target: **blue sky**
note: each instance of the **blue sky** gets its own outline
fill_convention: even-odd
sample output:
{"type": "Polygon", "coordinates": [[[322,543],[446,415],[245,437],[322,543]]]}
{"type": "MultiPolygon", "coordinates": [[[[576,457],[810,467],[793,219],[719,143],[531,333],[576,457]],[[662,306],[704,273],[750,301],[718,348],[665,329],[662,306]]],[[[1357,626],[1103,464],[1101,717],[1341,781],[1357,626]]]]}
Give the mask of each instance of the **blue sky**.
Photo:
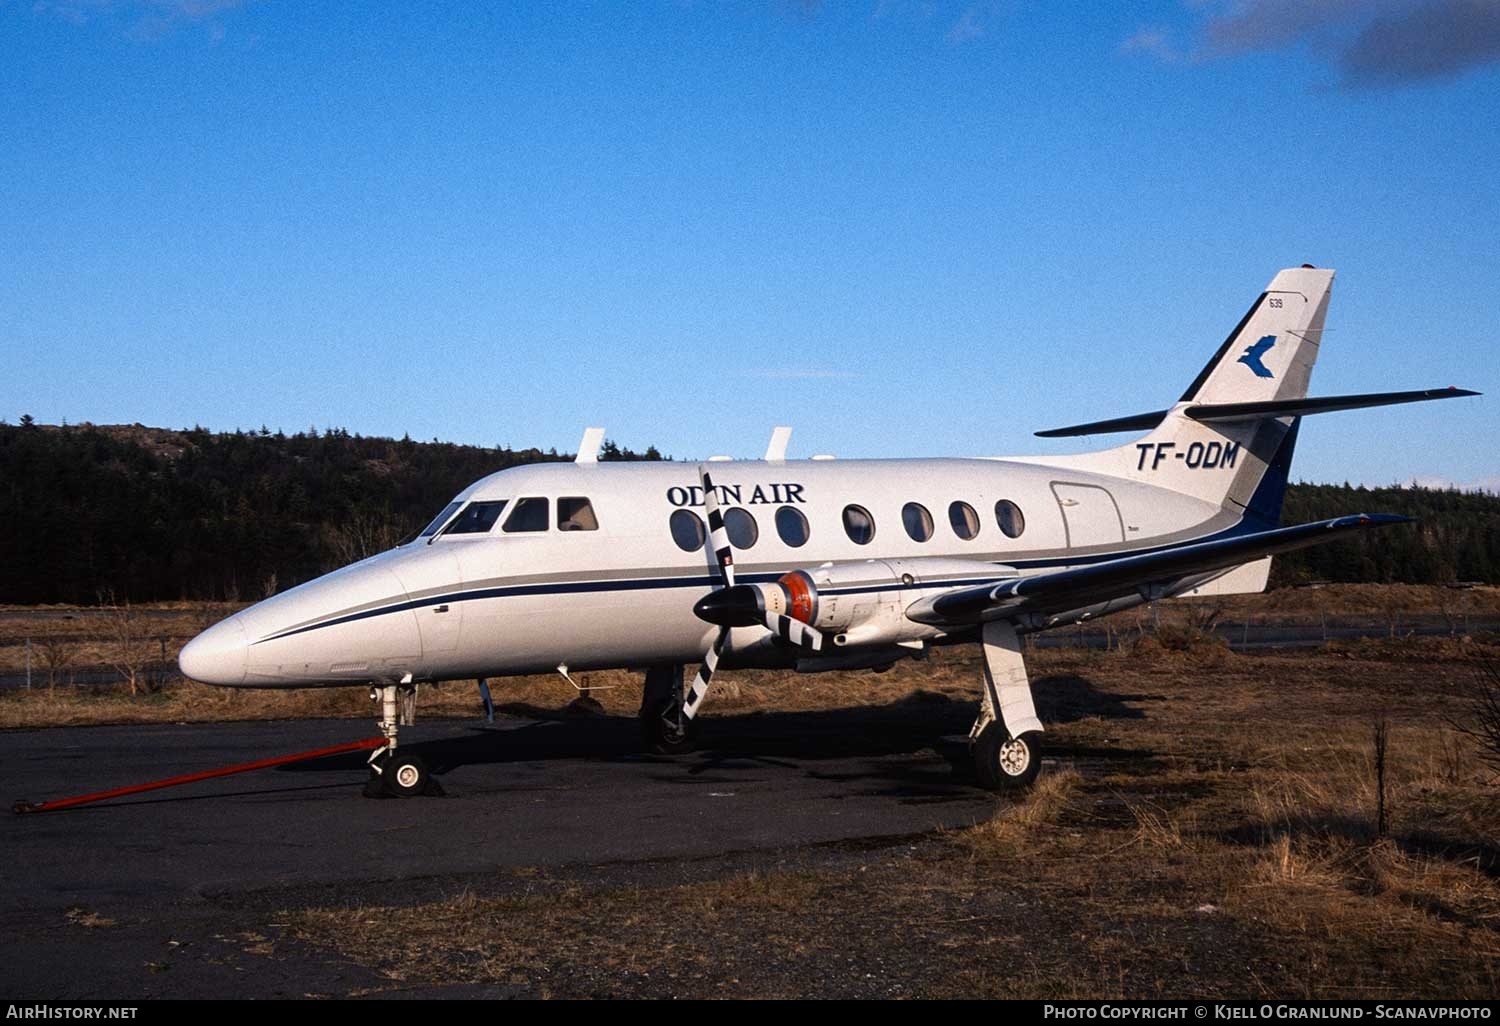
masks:
{"type": "MultiPolygon", "coordinates": [[[[620,443],[686,456],[759,454],[774,423],[795,425],[791,455],[871,456],[1073,451],[1078,443],[1032,439],[1036,429],[1154,409],[1173,401],[1277,268],[1308,262],[1340,270],[1314,390],[1324,394],[1457,384],[1495,393],[1500,294],[1500,6],[1483,0],[1233,0],[1100,5],[923,2],[298,5],[210,0],[0,1],[0,417],[174,426],[308,428],[572,450],[585,424],[603,424],[620,443]]],[[[1435,480],[1500,487],[1500,396],[1314,419],[1305,426],[1294,474],[1308,480],[1435,480]]]]}

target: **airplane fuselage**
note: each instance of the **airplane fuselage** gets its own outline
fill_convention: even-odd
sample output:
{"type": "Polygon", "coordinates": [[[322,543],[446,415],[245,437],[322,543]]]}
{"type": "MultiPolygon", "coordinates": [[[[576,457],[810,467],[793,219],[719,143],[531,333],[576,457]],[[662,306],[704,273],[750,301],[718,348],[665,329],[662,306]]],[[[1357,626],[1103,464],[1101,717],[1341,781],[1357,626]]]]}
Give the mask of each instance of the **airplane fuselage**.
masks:
{"type": "MultiPolygon", "coordinates": [[[[693,603],[720,585],[710,553],[680,525],[684,518],[703,519],[703,497],[696,463],[545,463],[506,470],[477,481],[454,500],[459,505],[505,501],[496,523],[482,533],[440,531],[260,602],[213,629],[219,645],[199,645],[191,675],[218,684],[269,687],[501,676],[552,671],[690,663],[700,659],[716,630],[692,614],[693,603]],[[510,530],[507,518],[523,500],[547,500],[544,530],[510,530]],[[596,527],[561,530],[559,500],[587,499],[596,527]]],[[[1001,566],[1026,575],[1222,533],[1239,520],[1215,504],[1136,481],[1031,462],[979,459],[732,461],[710,463],[720,505],[740,529],[735,556],[740,581],[772,581],[791,570],[850,565],[824,598],[888,606],[890,629],[842,637],[839,648],[812,660],[775,644],[761,627],[737,628],[727,657],[731,665],[798,665],[805,669],[885,663],[943,639],[943,632],[902,618],[910,604],[942,590],[993,579],[1001,566]]],[[[1127,595],[1090,615],[1136,603],[1141,597],[1127,595]]],[[[1201,472],[1233,475],[1227,463],[1201,472]]],[[[881,619],[873,606],[859,620],[881,619]]]]}

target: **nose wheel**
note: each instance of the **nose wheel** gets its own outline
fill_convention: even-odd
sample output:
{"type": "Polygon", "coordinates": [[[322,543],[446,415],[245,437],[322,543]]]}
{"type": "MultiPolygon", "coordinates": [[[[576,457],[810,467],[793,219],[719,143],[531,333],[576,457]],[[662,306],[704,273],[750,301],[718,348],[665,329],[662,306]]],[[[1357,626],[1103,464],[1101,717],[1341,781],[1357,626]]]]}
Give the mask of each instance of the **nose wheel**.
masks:
{"type": "Polygon", "coordinates": [[[409,724],[414,721],[416,687],[408,678],[400,684],[371,688],[371,698],[381,703],[381,718],[377,725],[388,742],[370,758],[370,778],[363,793],[368,797],[412,797],[420,795],[442,795],[442,790],[424,759],[415,752],[398,750],[398,733],[401,722],[409,724]]]}
{"type": "Polygon", "coordinates": [[[386,792],[398,797],[412,797],[426,793],[433,781],[430,770],[420,755],[407,752],[398,752],[390,755],[384,762],[380,774],[386,792]]]}

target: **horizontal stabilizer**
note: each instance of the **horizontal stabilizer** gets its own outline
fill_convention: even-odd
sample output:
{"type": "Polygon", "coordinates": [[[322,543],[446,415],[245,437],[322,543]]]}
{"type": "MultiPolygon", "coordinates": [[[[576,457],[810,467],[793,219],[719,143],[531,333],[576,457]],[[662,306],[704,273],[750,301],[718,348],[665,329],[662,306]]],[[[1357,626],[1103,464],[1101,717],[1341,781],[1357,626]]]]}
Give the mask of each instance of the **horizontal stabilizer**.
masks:
{"type": "Polygon", "coordinates": [[[950,628],[1027,615],[1063,612],[1139,592],[1143,594],[1196,575],[1232,567],[1252,560],[1330,541],[1352,531],[1408,522],[1412,519],[1390,514],[1357,514],[1312,523],[1170,548],[1035,576],[1000,579],[994,583],[959,589],[920,601],[907,610],[907,616],[916,622],[950,628]]]}
{"type": "MultiPolygon", "coordinates": [[[[1244,402],[1188,405],[1182,408],[1183,415],[1193,420],[1206,423],[1227,423],[1279,417],[1296,416],[1478,395],[1476,391],[1451,387],[1446,388],[1395,392],[1244,402]]],[[[1106,433],[1149,430],[1160,424],[1170,411],[1162,410],[1035,433],[1040,437],[1068,437],[1106,433]]]]}
{"type": "Polygon", "coordinates": [[[1286,416],[1300,416],[1328,412],[1479,395],[1476,391],[1451,387],[1446,388],[1386,393],[1364,394],[1190,406],[1184,411],[1189,418],[1202,422],[1227,422],[1286,416]]]}
{"type": "Polygon", "coordinates": [[[1044,438],[1071,437],[1110,433],[1148,431],[1159,425],[1166,416],[1169,411],[1166,409],[1061,428],[1038,431],[1034,435],[1044,438]]]}

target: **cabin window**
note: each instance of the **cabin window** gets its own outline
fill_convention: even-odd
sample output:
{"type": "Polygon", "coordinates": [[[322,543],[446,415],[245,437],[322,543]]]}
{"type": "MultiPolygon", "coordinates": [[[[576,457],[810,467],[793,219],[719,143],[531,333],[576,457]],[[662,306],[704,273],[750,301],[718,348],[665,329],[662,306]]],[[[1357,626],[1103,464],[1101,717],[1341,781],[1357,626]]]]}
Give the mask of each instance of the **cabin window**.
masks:
{"type": "Polygon", "coordinates": [[[448,504],[421,532],[418,537],[423,538],[428,538],[433,536],[443,527],[463,503],[456,501],[448,504]]]}
{"type": "Polygon", "coordinates": [[[671,514],[669,525],[674,542],[682,549],[689,552],[701,550],[705,544],[706,530],[701,519],[690,510],[678,509],[671,514]]]}
{"type": "Polygon", "coordinates": [[[514,508],[504,523],[503,529],[505,533],[542,532],[548,530],[548,511],[549,499],[540,497],[530,497],[517,500],[514,508]]]}
{"type": "Polygon", "coordinates": [[[870,543],[875,535],[875,522],[868,510],[858,505],[849,505],[844,510],[842,516],[844,529],[850,540],[857,544],[862,545],[870,543]]]}
{"type": "Polygon", "coordinates": [[[903,507],[902,513],[903,525],[910,538],[918,542],[924,542],[930,539],[933,533],[933,519],[927,508],[918,503],[910,502],[903,507]]]}
{"type": "Polygon", "coordinates": [[[735,507],[726,511],[723,515],[725,529],[731,545],[737,549],[748,549],[754,546],[758,540],[758,524],[750,512],[742,508],[735,507]]]}
{"type": "Polygon", "coordinates": [[[956,501],[950,504],[949,511],[950,523],[955,534],[962,540],[973,540],[977,535],[980,528],[979,518],[973,507],[963,501],[956,501]]]}
{"type": "Polygon", "coordinates": [[[562,497],[557,500],[557,526],[560,531],[593,531],[598,529],[598,523],[590,500],[585,497],[562,497]]]}
{"type": "Polygon", "coordinates": [[[995,512],[998,525],[1004,534],[1010,538],[1019,538],[1025,528],[1025,519],[1019,507],[1013,502],[1009,500],[1001,500],[996,504],[995,512]]]}
{"type": "Polygon", "coordinates": [[[778,534],[782,541],[790,547],[800,547],[809,540],[809,526],[806,517],[798,510],[790,506],[782,506],[776,511],[775,522],[778,534]]]}
{"type": "Polygon", "coordinates": [[[470,503],[452,522],[451,526],[444,531],[444,535],[473,534],[487,533],[492,529],[506,505],[508,500],[470,503]]]}

